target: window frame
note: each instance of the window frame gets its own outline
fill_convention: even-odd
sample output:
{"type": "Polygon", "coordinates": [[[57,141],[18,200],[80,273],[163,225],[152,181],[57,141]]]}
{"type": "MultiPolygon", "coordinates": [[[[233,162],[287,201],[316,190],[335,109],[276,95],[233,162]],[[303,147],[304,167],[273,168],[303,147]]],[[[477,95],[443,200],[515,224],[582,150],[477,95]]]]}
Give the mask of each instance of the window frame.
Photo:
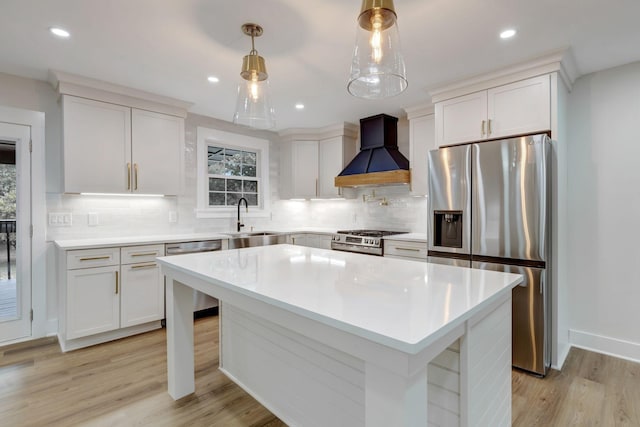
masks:
{"type": "Polygon", "coordinates": [[[248,212],[243,212],[243,217],[264,217],[269,216],[270,208],[269,163],[269,141],[266,140],[204,127],[197,127],[197,197],[196,218],[224,218],[235,217],[237,210],[237,206],[209,206],[208,157],[208,146],[215,146],[238,150],[257,152],[256,173],[259,184],[258,193],[258,206],[250,206],[248,212]]]}

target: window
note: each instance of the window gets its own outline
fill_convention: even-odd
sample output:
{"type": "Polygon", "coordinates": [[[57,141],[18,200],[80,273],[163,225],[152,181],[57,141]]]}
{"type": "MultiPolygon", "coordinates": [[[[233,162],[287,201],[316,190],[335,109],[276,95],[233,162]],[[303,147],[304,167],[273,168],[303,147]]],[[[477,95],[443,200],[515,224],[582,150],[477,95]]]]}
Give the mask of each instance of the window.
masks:
{"type": "Polygon", "coordinates": [[[231,212],[235,213],[235,209],[239,201],[243,197],[247,200],[249,207],[249,216],[267,216],[269,201],[268,158],[268,141],[264,140],[207,128],[198,127],[197,145],[198,161],[198,202],[197,217],[228,217],[231,212]]]}

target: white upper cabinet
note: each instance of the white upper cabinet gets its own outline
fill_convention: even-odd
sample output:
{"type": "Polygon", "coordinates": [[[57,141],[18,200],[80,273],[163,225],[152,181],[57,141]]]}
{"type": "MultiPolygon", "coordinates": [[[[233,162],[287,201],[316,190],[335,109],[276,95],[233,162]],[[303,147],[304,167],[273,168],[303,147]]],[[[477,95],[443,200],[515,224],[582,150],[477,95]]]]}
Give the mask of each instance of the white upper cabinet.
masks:
{"type": "Polygon", "coordinates": [[[50,71],[50,81],[60,95],[63,114],[62,180],[58,183],[51,183],[50,187],[56,192],[75,193],[120,193],[178,195],[181,189],[184,153],[184,119],[191,104],[175,99],[59,71],[50,71]]]}
{"type": "Polygon", "coordinates": [[[292,144],[293,162],[293,197],[306,198],[317,196],[318,178],[318,141],[296,141],[292,144]]]}
{"type": "Polygon", "coordinates": [[[551,129],[551,110],[550,75],[543,75],[449,99],[437,102],[435,107],[436,123],[436,141],[438,146],[442,146],[487,139],[492,139],[541,131],[547,131],[551,129]]]}
{"type": "Polygon", "coordinates": [[[433,106],[427,108],[413,109],[407,109],[407,117],[409,120],[410,165],[411,169],[411,177],[410,194],[413,196],[423,196],[428,194],[428,151],[438,148],[435,142],[435,120],[433,106]]]}
{"type": "Polygon", "coordinates": [[[175,195],[180,192],[181,170],[184,133],[184,119],[178,117],[142,110],[132,109],[131,115],[132,123],[132,141],[131,156],[133,165],[132,188],[133,192],[144,194],[164,194],[175,195]]]}
{"type": "Polygon", "coordinates": [[[131,131],[130,108],[117,105],[64,95],[63,102],[64,149],[64,191],[70,193],[90,192],[107,193],[119,193],[126,192],[129,179],[127,166],[130,162],[131,152],[131,131]]]}
{"type": "Polygon", "coordinates": [[[436,124],[436,137],[438,146],[455,144],[465,142],[479,140],[486,137],[483,126],[486,126],[487,114],[487,91],[483,91],[447,100],[436,104],[435,108],[436,124]]]}
{"type": "Polygon", "coordinates": [[[488,137],[493,138],[522,134],[538,131],[551,130],[550,91],[550,77],[545,75],[494,88],[488,90],[487,102],[488,108],[488,115],[490,127],[488,137]]]}
{"type": "Polygon", "coordinates": [[[318,196],[321,198],[333,198],[342,196],[342,187],[336,187],[334,179],[355,156],[356,154],[355,140],[351,139],[346,139],[343,135],[319,141],[319,164],[318,187],[318,196]]]}
{"type": "Polygon", "coordinates": [[[182,151],[184,146],[184,118],[137,109],[119,105],[65,95],[63,99],[64,129],[64,191],[68,193],[126,193],[175,195],[179,193],[180,187],[182,151]]]}
{"type": "Polygon", "coordinates": [[[335,187],[334,179],[353,158],[356,152],[355,130],[345,124],[337,127],[315,130],[287,130],[280,145],[280,196],[284,199],[296,199],[329,198],[340,197],[342,189],[335,187]]]}

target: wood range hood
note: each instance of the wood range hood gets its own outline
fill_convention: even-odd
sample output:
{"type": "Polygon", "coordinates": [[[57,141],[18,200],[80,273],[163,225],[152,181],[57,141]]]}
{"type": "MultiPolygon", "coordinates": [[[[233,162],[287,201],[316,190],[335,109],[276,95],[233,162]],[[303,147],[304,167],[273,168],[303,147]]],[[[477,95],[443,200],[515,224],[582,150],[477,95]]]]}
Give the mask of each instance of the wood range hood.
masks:
{"type": "Polygon", "coordinates": [[[397,118],[383,114],[360,119],[360,130],[361,146],[360,151],[356,156],[335,179],[334,183],[336,187],[352,187],[409,184],[411,179],[408,160],[398,151],[397,138],[397,118]]]}

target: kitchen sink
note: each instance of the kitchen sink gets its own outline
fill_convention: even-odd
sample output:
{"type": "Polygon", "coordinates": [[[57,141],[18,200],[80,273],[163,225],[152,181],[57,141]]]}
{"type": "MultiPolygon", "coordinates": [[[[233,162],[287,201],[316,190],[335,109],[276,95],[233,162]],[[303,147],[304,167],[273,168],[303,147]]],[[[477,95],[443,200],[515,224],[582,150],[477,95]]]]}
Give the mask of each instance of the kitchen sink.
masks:
{"type": "Polygon", "coordinates": [[[229,235],[228,248],[232,249],[252,247],[262,246],[286,243],[286,234],[270,232],[241,232],[237,233],[224,233],[229,235]]]}

